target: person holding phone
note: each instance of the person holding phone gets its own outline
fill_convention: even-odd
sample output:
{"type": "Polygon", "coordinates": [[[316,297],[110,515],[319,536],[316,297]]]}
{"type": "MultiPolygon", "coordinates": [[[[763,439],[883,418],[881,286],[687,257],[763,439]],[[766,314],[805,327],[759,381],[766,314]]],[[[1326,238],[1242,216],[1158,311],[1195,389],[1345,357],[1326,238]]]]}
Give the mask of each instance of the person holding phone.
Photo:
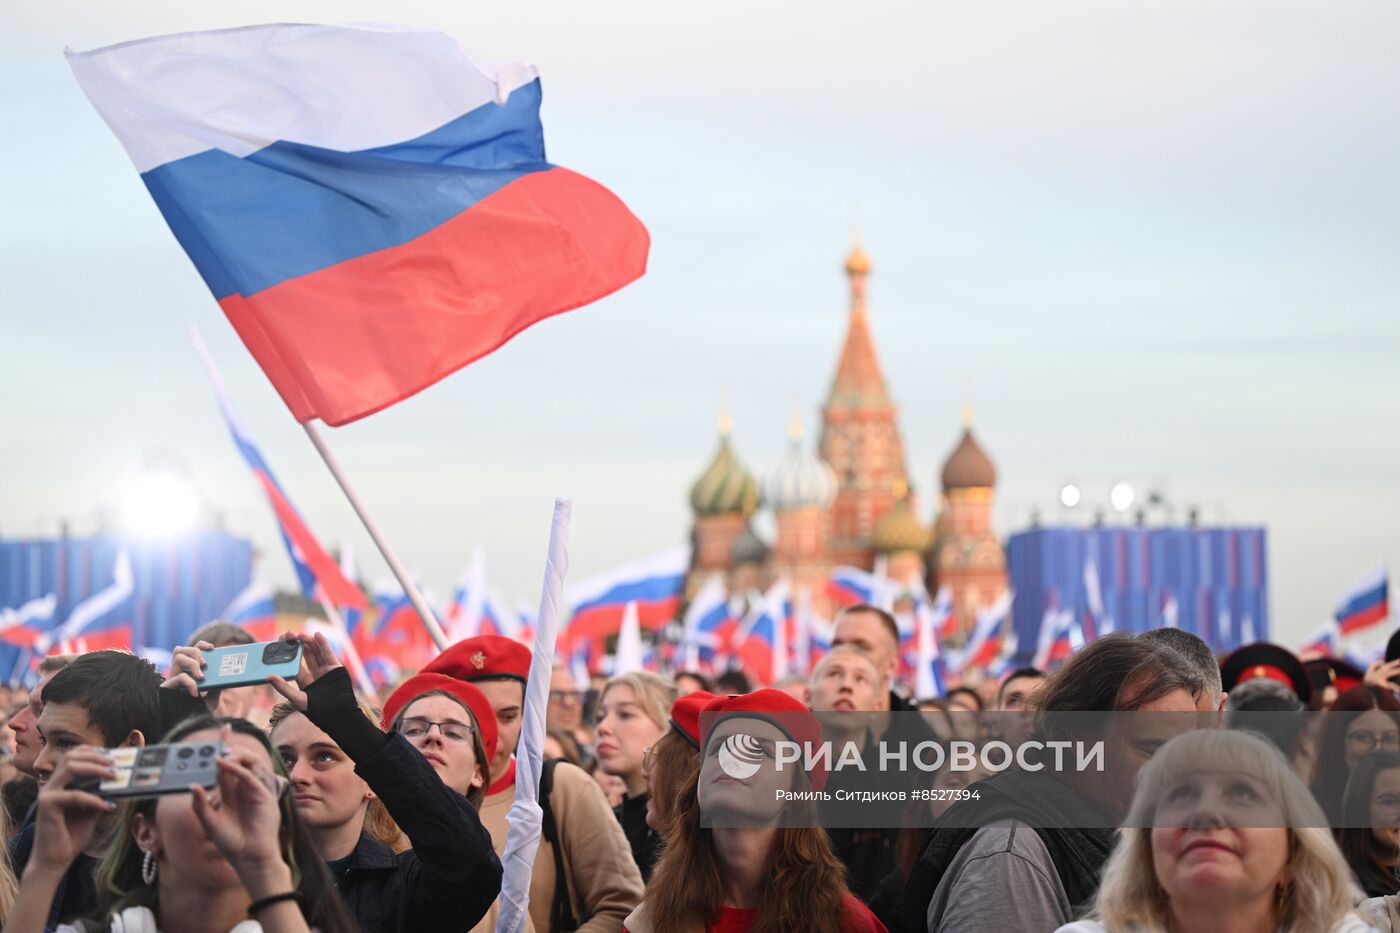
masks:
{"type": "Polygon", "coordinates": [[[118,827],[97,866],[99,885],[96,907],[91,916],[58,926],[58,933],[96,933],[101,930],[132,931],[186,930],[202,933],[257,929],[269,933],[349,933],[355,928],[340,903],[286,792],[286,778],[266,737],[247,721],[203,716],[184,722],[165,737],[167,742],[223,742],[226,754],[217,761],[218,779],[213,791],[202,788],[119,805],[77,785],[116,776],[107,751],[86,745],[69,751],[39,795],[34,848],[4,930],[8,933],[40,933],[60,880],[109,814],[117,813],[118,827]]]}
{"type": "Polygon", "coordinates": [[[291,778],[294,803],[308,826],[346,904],[364,930],[400,933],[467,930],[486,914],[499,894],[503,870],[470,796],[480,797],[486,780],[487,743],[495,745],[495,722],[485,697],[469,685],[446,678],[412,677],[405,687],[419,681],[423,698],[415,700],[402,688],[389,700],[394,712],[404,712],[386,734],[360,708],[350,678],[323,635],[288,635],[287,640],[301,640],[305,665],[295,684],[275,675],[268,682],[287,700],[273,711],[272,741],[291,778]],[[376,827],[383,819],[372,817],[382,806],[412,848],[396,852],[376,827]]]}

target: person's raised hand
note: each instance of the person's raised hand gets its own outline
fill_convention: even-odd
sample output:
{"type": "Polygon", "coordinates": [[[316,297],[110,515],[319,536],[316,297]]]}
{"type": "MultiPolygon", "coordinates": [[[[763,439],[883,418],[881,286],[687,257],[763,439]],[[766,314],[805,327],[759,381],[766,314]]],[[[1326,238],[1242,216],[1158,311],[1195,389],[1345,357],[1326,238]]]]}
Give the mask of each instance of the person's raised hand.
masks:
{"type": "Polygon", "coordinates": [[[1379,660],[1371,663],[1366,670],[1364,677],[1364,683],[1394,692],[1400,689],[1400,683],[1395,682],[1400,678],[1400,658],[1389,661],[1379,660]]]}
{"type": "Polygon", "coordinates": [[[314,635],[288,632],[283,635],[285,641],[300,641],[303,647],[301,669],[294,684],[277,675],[270,675],[267,682],[297,710],[305,714],[308,704],[305,689],[317,680],[334,670],[343,666],[325,636],[319,632],[314,635]]]}
{"type": "Polygon", "coordinates": [[[41,789],[37,801],[34,842],[29,864],[39,869],[62,874],[91,841],[101,818],[115,809],[115,804],[90,791],[77,789],[72,786],[76,781],[109,778],[116,776],[112,760],[104,750],[88,746],[80,746],[68,752],[41,789]]]}
{"type": "Polygon", "coordinates": [[[167,679],[160,685],[164,688],[183,689],[196,699],[200,694],[200,683],[204,676],[204,670],[207,664],[202,652],[215,648],[211,642],[201,641],[194,646],[177,646],[172,653],[172,660],[167,679]]]}
{"type": "Polygon", "coordinates": [[[280,812],[279,799],[285,788],[285,778],[281,778],[254,752],[241,750],[231,742],[233,734],[231,727],[225,724],[220,731],[227,752],[216,763],[219,773],[215,793],[196,784],[192,789],[193,811],[210,839],[245,881],[281,874],[286,868],[280,848],[280,812]]]}

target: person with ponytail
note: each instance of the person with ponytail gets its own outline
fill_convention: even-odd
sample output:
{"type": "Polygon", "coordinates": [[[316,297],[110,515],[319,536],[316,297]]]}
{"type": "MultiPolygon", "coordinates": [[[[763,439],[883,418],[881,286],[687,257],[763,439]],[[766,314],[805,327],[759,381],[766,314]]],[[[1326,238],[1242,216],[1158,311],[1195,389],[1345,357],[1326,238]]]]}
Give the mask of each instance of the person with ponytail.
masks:
{"type": "Polygon", "coordinates": [[[503,869],[475,809],[485,782],[483,732],[494,741],[494,720],[483,723],[491,708],[479,694],[475,712],[455,698],[425,728],[417,718],[397,722],[392,732],[382,731],[356,697],[349,676],[323,635],[286,635],[303,643],[304,667],[296,685],[276,676],[269,680],[286,701],[274,709],[271,727],[272,740],[291,777],[294,802],[311,831],[348,907],[363,929],[372,933],[457,933],[483,918],[499,893],[503,869]],[[448,758],[465,762],[463,778],[452,780],[442,774],[448,758]]]}

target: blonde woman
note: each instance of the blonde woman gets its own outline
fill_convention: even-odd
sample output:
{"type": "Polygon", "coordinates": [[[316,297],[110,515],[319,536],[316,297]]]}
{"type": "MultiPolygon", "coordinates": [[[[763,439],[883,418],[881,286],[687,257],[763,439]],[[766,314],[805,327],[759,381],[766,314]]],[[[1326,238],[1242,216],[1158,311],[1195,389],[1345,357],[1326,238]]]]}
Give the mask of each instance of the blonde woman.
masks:
{"type": "Polygon", "coordinates": [[[1213,933],[1365,933],[1372,928],[1351,911],[1360,895],[1318,804],[1273,745],[1253,733],[1210,729],[1188,732],[1167,742],[1139,772],[1136,793],[1118,842],[1108,862],[1090,917],[1061,927],[1056,933],[1213,933]]]}
{"type": "Polygon", "coordinates": [[[634,859],[645,881],[649,879],[659,852],[660,838],[646,823],[648,796],[644,765],[647,751],[668,731],[670,709],[676,697],[676,689],[670,681],[650,672],[640,671],[614,677],[607,681],[600,695],[597,720],[595,752],[601,772],[619,777],[626,786],[626,795],[614,811],[628,839],[634,859]]]}

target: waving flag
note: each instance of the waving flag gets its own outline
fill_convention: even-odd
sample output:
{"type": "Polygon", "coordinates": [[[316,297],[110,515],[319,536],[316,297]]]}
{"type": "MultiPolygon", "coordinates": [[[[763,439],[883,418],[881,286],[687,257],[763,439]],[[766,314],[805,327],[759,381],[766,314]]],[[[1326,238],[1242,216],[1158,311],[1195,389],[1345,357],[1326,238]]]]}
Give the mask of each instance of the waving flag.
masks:
{"type": "Polygon", "coordinates": [[[645,666],[638,611],[635,602],[629,602],[625,608],[614,653],[613,676],[643,671],[645,666]]]}
{"type": "Polygon", "coordinates": [[[34,654],[33,648],[40,636],[52,626],[58,602],[55,594],[50,594],[26,602],[17,608],[0,608],[0,683],[16,685],[28,669],[28,665],[34,654]]]}
{"type": "Polygon", "coordinates": [[[546,161],[540,117],[541,85],[532,65],[479,63],[446,34],[395,26],[265,25],[146,39],[67,56],[78,82],[127,151],[175,236],[297,420],[344,424],[394,404],[490,352],[533,323],[603,297],[643,274],[649,242],[645,228],[609,190],[546,161]]]}
{"type": "Polygon", "coordinates": [[[626,605],[635,600],[641,627],[656,631],[675,618],[680,608],[685,576],[690,560],[689,548],[681,547],[644,559],[627,563],[609,572],[568,587],[568,596],[575,609],[566,629],[571,644],[580,639],[598,639],[618,632],[626,605]]]}
{"type": "Polygon", "coordinates": [[[781,579],[753,606],[740,631],[737,653],[745,672],[759,684],[772,685],[788,674],[786,624],[789,602],[788,583],[781,579]]]}
{"type": "Polygon", "coordinates": [[[376,658],[382,658],[401,670],[417,670],[437,653],[435,647],[418,617],[417,611],[401,587],[394,583],[385,581],[375,586],[373,592],[374,604],[377,614],[372,627],[361,625],[358,630],[360,634],[352,641],[367,665],[376,658]]]}
{"type": "Polygon", "coordinates": [[[968,641],[952,665],[955,670],[962,672],[972,668],[988,669],[1002,653],[1003,643],[1008,634],[1013,593],[1006,591],[993,605],[978,613],[976,623],[968,641]]]}
{"type": "Polygon", "coordinates": [[[111,648],[130,649],[135,608],[133,599],[134,579],[130,560],[126,550],[117,553],[111,583],[74,607],[62,625],[41,635],[35,645],[39,653],[47,653],[51,650],[66,654],[111,648]]]}
{"type": "Polygon", "coordinates": [[[930,605],[925,597],[916,600],[915,615],[917,623],[915,677],[915,698],[924,699],[943,696],[946,691],[946,680],[938,633],[940,615],[945,618],[951,616],[951,597],[946,587],[942,587],[936,604],[930,605]]]}
{"type": "Polygon", "coordinates": [[[1038,670],[1046,671],[1067,659],[1085,644],[1084,634],[1073,608],[1059,608],[1052,605],[1046,608],[1039,634],[1036,654],[1032,663],[1038,670]]]}
{"type": "Polygon", "coordinates": [[[1357,633],[1384,621],[1388,616],[1388,570],[1382,566],[1350,588],[1338,605],[1335,616],[1341,634],[1345,636],[1357,633]]]}
{"type": "Polygon", "coordinates": [[[1303,643],[1298,652],[1300,656],[1312,655],[1323,657],[1337,657],[1340,650],[1340,635],[1336,619],[1329,619],[1310,635],[1303,643]]]}
{"type": "Polygon", "coordinates": [[[703,583],[688,607],[683,622],[683,641],[682,665],[690,669],[697,669],[706,661],[712,664],[718,654],[726,650],[736,624],[729,611],[729,598],[721,575],[713,574],[703,583]]]}
{"type": "Polygon", "coordinates": [[[837,605],[843,608],[859,604],[868,604],[891,612],[902,588],[899,584],[882,574],[847,565],[834,567],[827,585],[827,593],[837,605]]]}
{"type": "Polygon", "coordinates": [[[1091,640],[1099,636],[1112,633],[1116,628],[1116,623],[1106,609],[1096,563],[1091,559],[1086,559],[1084,569],[1084,583],[1087,606],[1087,618],[1084,627],[1086,637],[1091,640]]]}
{"type": "Polygon", "coordinates": [[[254,475],[273,510],[280,533],[306,598],[315,602],[328,601],[338,606],[364,610],[368,606],[363,592],[345,576],[340,567],[314,536],[276,479],[267,463],[242,426],[225,391],[221,375],[198,332],[192,330],[191,337],[204,365],[218,404],[237,449],[254,475]]]}
{"type": "Polygon", "coordinates": [[[268,641],[277,637],[277,616],[274,595],[271,589],[261,582],[253,581],[220,613],[220,617],[245,629],[258,641],[268,641]]]}

